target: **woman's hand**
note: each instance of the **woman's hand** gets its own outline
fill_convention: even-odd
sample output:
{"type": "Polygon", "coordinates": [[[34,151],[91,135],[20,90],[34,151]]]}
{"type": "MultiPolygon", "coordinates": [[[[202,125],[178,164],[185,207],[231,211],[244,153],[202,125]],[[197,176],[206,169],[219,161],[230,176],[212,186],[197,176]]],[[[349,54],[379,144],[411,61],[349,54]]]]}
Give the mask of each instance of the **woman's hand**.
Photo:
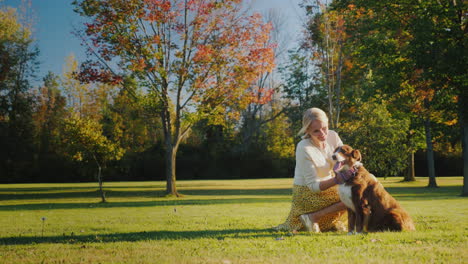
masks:
{"type": "Polygon", "coordinates": [[[338,184],[342,184],[355,176],[356,172],[353,167],[353,169],[348,170],[344,171],[339,171],[337,172],[335,171],[336,176],[334,178],[335,183],[338,184]]]}

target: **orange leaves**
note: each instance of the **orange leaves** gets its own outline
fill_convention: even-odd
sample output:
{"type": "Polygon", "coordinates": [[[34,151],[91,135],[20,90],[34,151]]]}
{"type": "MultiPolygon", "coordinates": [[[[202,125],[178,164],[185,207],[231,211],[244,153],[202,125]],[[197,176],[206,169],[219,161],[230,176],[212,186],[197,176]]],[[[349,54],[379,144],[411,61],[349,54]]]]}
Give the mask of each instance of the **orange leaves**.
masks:
{"type": "Polygon", "coordinates": [[[233,102],[240,100],[247,100],[247,94],[244,95],[244,90],[255,82],[260,73],[273,70],[274,64],[274,44],[269,44],[269,34],[271,30],[271,25],[262,22],[261,16],[257,14],[239,19],[235,18],[229,12],[222,15],[218,15],[213,18],[206,17],[205,30],[200,26],[200,31],[194,33],[202,39],[214,28],[219,27],[219,34],[215,36],[216,41],[206,45],[201,45],[197,46],[197,52],[193,59],[194,65],[201,78],[204,78],[202,74],[211,71],[217,78],[211,78],[209,73],[205,80],[198,79],[194,82],[195,88],[203,89],[216,88],[224,91],[217,96],[226,96],[226,100],[233,102]],[[216,21],[222,19],[222,24],[216,21]]]}
{"type": "Polygon", "coordinates": [[[161,37],[158,35],[154,35],[153,38],[153,43],[159,45],[161,42],[161,37]]]}
{"type": "Polygon", "coordinates": [[[197,63],[207,63],[211,61],[212,59],[212,55],[214,52],[212,45],[198,45],[197,47],[197,51],[193,59],[194,62],[197,63]]]}
{"type": "Polygon", "coordinates": [[[133,60],[132,60],[130,64],[129,69],[133,71],[133,72],[137,72],[144,71],[147,65],[145,59],[141,58],[133,60]]]}
{"type": "Polygon", "coordinates": [[[149,21],[150,22],[163,22],[174,17],[178,15],[171,11],[172,4],[170,3],[173,1],[163,0],[144,0],[145,5],[146,3],[147,13],[145,19],[149,21]]]}
{"type": "Polygon", "coordinates": [[[343,63],[346,70],[351,70],[354,66],[353,62],[349,59],[344,59],[343,63]]]}
{"type": "Polygon", "coordinates": [[[258,104],[265,104],[271,101],[274,93],[274,91],[273,89],[261,88],[254,92],[251,92],[251,103],[258,104]]]}
{"type": "Polygon", "coordinates": [[[412,112],[418,114],[431,115],[432,110],[428,109],[426,104],[433,101],[436,91],[433,86],[433,81],[426,79],[424,79],[423,75],[424,71],[421,69],[415,69],[410,79],[402,83],[401,87],[402,89],[399,94],[400,96],[404,97],[408,97],[412,99],[410,108],[412,112]]]}
{"type": "MultiPolygon", "coordinates": [[[[213,107],[220,105],[233,108],[253,102],[263,104],[271,100],[273,91],[261,90],[254,93],[249,88],[253,87],[260,75],[274,69],[274,52],[275,44],[270,43],[271,24],[264,23],[261,14],[246,15],[241,4],[242,0],[138,0],[120,1],[114,0],[88,0],[105,9],[98,9],[89,17],[92,21],[87,27],[86,36],[95,46],[93,52],[98,53],[106,61],[123,72],[144,73],[138,75],[142,82],[147,83],[154,87],[165,85],[164,89],[171,92],[183,91],[179,94],[190,94],[188,105],[195,109],[207,104],[213,107]]],[[[80,80],[107,82],[119,82],[118,77],[100,64],[84,66],[79,76],[80,80]]]]}

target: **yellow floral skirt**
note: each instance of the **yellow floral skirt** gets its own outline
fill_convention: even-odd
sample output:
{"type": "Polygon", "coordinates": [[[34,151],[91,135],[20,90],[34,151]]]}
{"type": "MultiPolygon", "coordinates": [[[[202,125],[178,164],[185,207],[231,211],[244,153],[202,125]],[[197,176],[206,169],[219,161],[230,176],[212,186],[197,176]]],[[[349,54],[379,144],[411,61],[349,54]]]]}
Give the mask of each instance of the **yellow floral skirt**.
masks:
{"type": "MultiPolygon", "coordinates": [[[[291,210],[288,217],[284,223],[274,228],[275,230],[282,231],[304,230],[304,227],[299,218],[300,215],[318,211],[340,201],[336,186],[320,192],[316,193],[313,192],[306,186],[293,185],[293,189],[291,210]]],[[[325,231],[342,230],[346,228],[346,215],[345,210],[327,215],[321,218],[318,223],[321,231],[325,231]]]]}

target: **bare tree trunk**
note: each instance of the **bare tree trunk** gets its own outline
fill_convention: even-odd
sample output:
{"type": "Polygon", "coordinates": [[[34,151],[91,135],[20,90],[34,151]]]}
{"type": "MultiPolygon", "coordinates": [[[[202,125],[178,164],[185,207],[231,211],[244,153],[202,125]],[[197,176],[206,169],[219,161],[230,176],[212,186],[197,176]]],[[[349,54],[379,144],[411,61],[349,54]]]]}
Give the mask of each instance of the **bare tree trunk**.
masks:
{"type": "Polygon", "coordinates": [[[166,194],[178,197],[181,197],[181,194],[178,193],[176,185],[176,152],[173,148],[171,143],[167,144],[166,142],[166,152],[165,156],[166,172],[166,182],[167,180],[166,189],[166,194]]]}
{"type": "Polygon", "coordinates": [[[246,154],[249,150],[251,146],[252,142],[256,142],[257,131],[260,127],[257,120],[256,121],[256,116],[258,108],[255,106],[249,106],[244,114],[243,118],[243,124],[241,130],[241,134],[240,132],[242,143],[240,147],[241,147],[241,152],[246,154]]]}
{"type": "MultiPolygon", "coordinates": [[[[177,149],[174,145],[172,141],[172,135],[170,130],[164,128],[165,140],[165,163],[166,169],[165,167],[166,181],[166,195],[174,196],[178,197],[182,196],[177,192],[176,183],[176,155],[177,149]]],[[[163,114],[163,121],[165,116],[163,114]]],[[[164,120],[167,122],[169,120],[164,120]]],[[[166,126],[169,127],[171,126],[166,126]]]]}
{"type": "MultiPolygon", "coordinates": [[[[468,120],[467,116],[462,113],[460,118],[462,129],[461,127],[462,145],[463,167],[463,183],[462,196],[468,196],[468,120]]],[[[460,110],[463,111],[465,110],[460,110]]]]}
{"type": "MultiPolygon", "coordinates": [[[[167,81],[163,85],[163,92],[162,96],[163,109],[161,110],[160,115],[163,127],[164,136],[165,152],[165,159],[166,191],[166,195],[180,197],[181,195],[177,192],[176,183],[176,160],[177,144],[177,140],[172,140],[177,138],[177,133],[173,136],[173,129],[170,108],[169,103],[170,99],[167,93],[168,89],[167,81]]],[[[178,132],[179,127],[175,128],[178,132]]]]}
{"type": "Polygon", "coordinates": [[[101,197],[101,202],[105,203],[106,201],[105,192],[103,190],[103,183],[102,179],[101,172],[102,171],[101,166],[97,159],[95,155],[93,155],[94,158],[98,168],[98,172],[97,177],[99,185],[99,189],[101,197]]]}
{"type": "Polygon", "coordinates": [[[98,166],[98,176],[99,188],[101,196],[102,202],[105,203],[106,201],[105,192],[104,194],[103,187],[103,183],[101,175],[101,168],[102,167],[98,166]]]}
{"type": "Polygon", "coordinates": [[[429,179],[429,183],[427,187],[434,188],[438,187],[436,182],[434,158],[433,148],[431,131],[430,122],[429,118],[426,118],[425,121],[426,142],[427,148],[426,153],[427,151],[427,159],[429,179]]]}
{"type": "Polygon", "coordinates": [[[336,84],[335,97],[336,95],[335,101],[336,99],[335,108],[335,116],[334,121],[333,128],[336,129],[338,128],[340,116],[341,106],[341,75],[342,71],[343,63],[342,41],[339,41],[338,44],[339,49],[339,53],[338,64],[336,72],[336,84]]]}
{"type": "Polygon", "coordinates": [[[412,146],[413,146],[413,140],[414,132],[415,131],[411,130],[407,132],[407,145],[410,146],[409,151],[408,159],[407,168],[405,172],[404,179],[403,181],[409,182],[410,181],[416,181],[415,176],[415,170],[414,157],[415,151],[412,146]]]}
{"type": "Polygon", "coordinates": [[[408,157],[408,166],[406,172],[404,176],[404,181],[406,182],[413,181],[417,180],[415,178],[415,174],[414,157],[414,152],[411,151],[408,157]]]}
{"type": "MultiPolygon", "coordinates": [[[[464,84],[464,80],[460,82],[462,83],[458,83],[454,86],[457,88],[458,92],[459,121],[461,125],[462,157],[463,155],[463,183],[462,196],[468,196],[468,90],[464,84]]],[[[453,17],[455,24],[459,25],[463,33],[458,35],[455,39],[456,39],[456,43],[461,53],[459,54],[464,55],[463,50],[466,50],[465,44],[466,42],[465,38],[466,34],[466,25],[465,21],[466,15],[466,8],[463,8],[464,1],[448,1],[449,5],[456,10],[457,15],[453,17]],[[455,7],[459,6],[460,8],[455,7]]],[[[466,56],[457,56],[458,61],[456,65],[466,65],[466,56]]],[[[457,75],[460,74],[464,74],[467,70],[462,67],[457,67],[457,70],[460,70],[457,75]]]]}

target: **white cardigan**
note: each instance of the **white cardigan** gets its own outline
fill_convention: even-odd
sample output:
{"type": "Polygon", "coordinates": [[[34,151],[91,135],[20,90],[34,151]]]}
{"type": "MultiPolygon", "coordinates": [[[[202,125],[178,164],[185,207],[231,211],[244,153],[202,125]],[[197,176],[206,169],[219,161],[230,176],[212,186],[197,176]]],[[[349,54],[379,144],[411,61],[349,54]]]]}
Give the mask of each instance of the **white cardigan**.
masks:
{"type": "Polygon", "coordinates": [[[332,159],[332,154],[336,147],[343,145],[341,140],[335,131],[329,130],[324,150],[322,150],[313,144],[311,139],[309,138],[302,139],[297,145],[296,150],[296,164],[294,176],[294,185],[307,186],[314,192],[320,192],[319,186],[320,182],[331,178],[333,174],[331,174],[334,163],[332,159]]]}

